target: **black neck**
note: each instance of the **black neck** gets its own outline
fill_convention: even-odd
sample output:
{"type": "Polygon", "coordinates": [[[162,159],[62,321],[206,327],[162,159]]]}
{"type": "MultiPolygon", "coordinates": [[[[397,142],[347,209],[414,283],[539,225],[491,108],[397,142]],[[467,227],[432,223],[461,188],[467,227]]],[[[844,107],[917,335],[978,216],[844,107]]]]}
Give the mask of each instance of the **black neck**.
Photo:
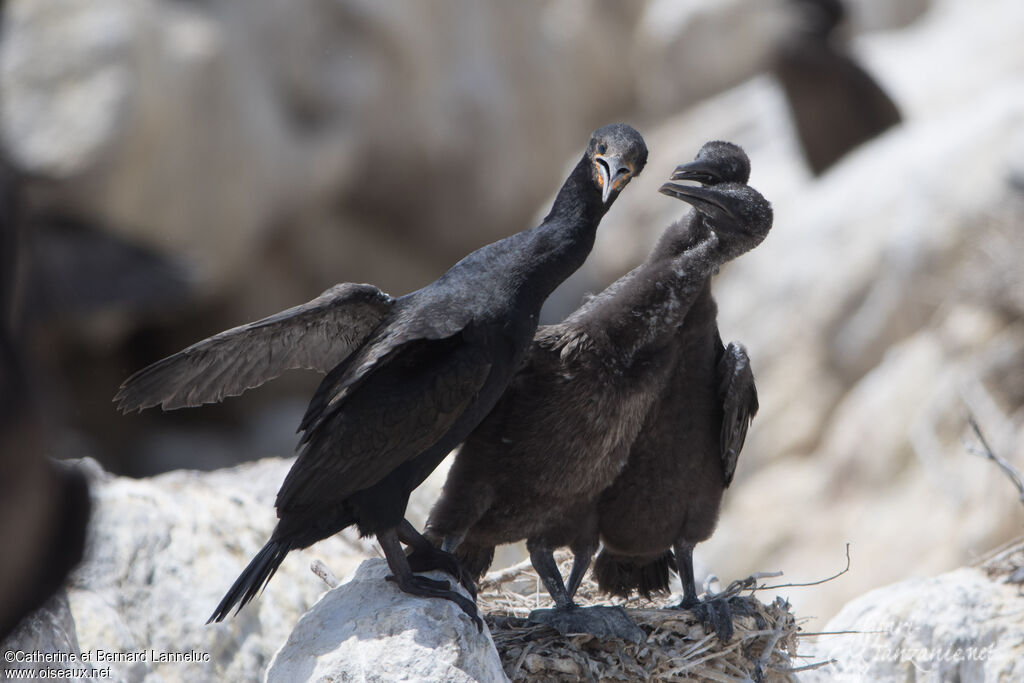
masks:
{"type": "Polygon", "coordinates": [[[608,205],[602,204],[600,191],[593,182],[593,168],[591,162],[585,154],[575,167],[557,194],[551,210],[544,220],[545,224],[553,222],[566,222],[581,225],[599,222],[608,209],[608,205]]]}
{"type": "Polygon", "coordinates": [[[550,212],[535,230],[533,250],[536,254],[532,269],[535,275],[529,280],[529,286],[536,295],[545,298],[563,281],[581,266],[592,249],[597,227],[609,207],[601,201],[600,191],[593,182],[591,164],[585,155],[574,169],[557,194],[550,212]]]}

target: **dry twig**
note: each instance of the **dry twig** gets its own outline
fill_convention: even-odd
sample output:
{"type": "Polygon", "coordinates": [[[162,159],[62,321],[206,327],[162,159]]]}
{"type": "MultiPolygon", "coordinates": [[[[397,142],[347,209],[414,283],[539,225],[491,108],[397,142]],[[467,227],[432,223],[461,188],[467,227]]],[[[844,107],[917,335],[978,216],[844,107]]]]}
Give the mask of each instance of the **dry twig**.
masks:
{"type": "Polygon", "coordinates": [[[311,564],[310,568],[313,573],[326,583],[328,587],[332,589],[338,586],[340,582],[330,569],[320,560],[316,559],[311,564]]]}
{"type": "Polygon", "coordinates": [[[846,553],[846,564],[845,568],[833,575],[817,581],[802,583],[792,583],[758,587],[756,590],[773,590],[786,587],[806,587],[818,585],[831,581],[846,573],[850,570],[851,559],[849,549],[851,544],[847,543],[845,551],[846,553]]]}
{"type": "Polygon", "coordinates": [[[981,445],[979,449],[970,444],[966,444],[967,450],[973,454],[985,457],[997,464],[1018,489],[1020,501],[1024,504],[1024,475],[1007,461],[993,452],[982,432],[973,414],[968,413],[968,422],[981,445]]]}

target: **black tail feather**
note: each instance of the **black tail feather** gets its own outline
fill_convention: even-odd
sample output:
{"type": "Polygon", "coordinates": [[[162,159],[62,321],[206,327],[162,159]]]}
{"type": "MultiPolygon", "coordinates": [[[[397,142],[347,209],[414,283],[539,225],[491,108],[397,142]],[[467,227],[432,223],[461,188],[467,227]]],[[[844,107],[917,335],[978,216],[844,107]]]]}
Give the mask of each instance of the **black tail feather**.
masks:
{"type": "Polygon", "coordinates": [[[646,557],[633,557],[614,554],[603,548],[595,560],[592,572],[602,593],[628,598],[634,591],[648,599],[655,593],[669,593],[670,571],[676,570],[673,552],[669,550],[654,558],[646,557]]]}
{"type": "Polygon", "coordinates": [[[260,593],[275,573],[288,552],[292,549],[290,544],[272,539],[266,543],[236,580],[206,623],[219,622],[229,615],[232,608],[237,604],[236,614],[250,601],[260,593]]]}

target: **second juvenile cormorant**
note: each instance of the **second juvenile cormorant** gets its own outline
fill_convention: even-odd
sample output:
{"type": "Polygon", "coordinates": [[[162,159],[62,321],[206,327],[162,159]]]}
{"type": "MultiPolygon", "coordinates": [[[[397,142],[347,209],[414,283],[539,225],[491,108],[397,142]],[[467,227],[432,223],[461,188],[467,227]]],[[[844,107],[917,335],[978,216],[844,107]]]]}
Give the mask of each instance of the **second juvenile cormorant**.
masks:
{"type": "MultiPolygon", "coordinates": [[[[742,183],[726,183],[712,189],[666,185],[662,191],[692,204],[697,211],[667,229],[647,261],[587,302],[562,323],[539,329],[527,360],[492,413],[482,422],[459,450],[441,496],[429,517],[427,535],[455,553],[470,573],[479,577],[491,563],[494,546],[526,538],[531,561],[555,602],[555,609],[536,612],[530,616],[566,632],[588,631],[596,635],[635,638],[639,632],[620,608],[577,608],[572,599],[598,545],[596,498],[622,469],[633,442],[676,361],[677,328],[684,322],[713,270],[763,238],[771,223],[770,205],[757,192],[742,183]],[[553,559],[554,548],[569,545],[576,558],[566,585],[553,559]]],[[[744,162],[720,152],[737,148],[727,143],[708,143],[692,169],[744,162]]]]}
{"type": "Polygon", "coordinates": [[[841,0],[792,0],[800,16],[800,23],[796,33],[786,37],[776,50],[773,71],[783,88],[807,162],[815,174],[821,174],[849,151],[902,121],[896,105],[872,76],[859,65],[848,51],[836,41],[835,30],[844,18],[845,10],[841,0]]]}
{"type": "Polygon", "coordinates": [[[276,497],[279,521],[268,542],[244,570],[209,619],[220,622],[236,604],[240,609],[264,587],[289,551],[308,546],[355,523],[363,535],[376,534],[397,584],[404,592],[453,600],[481,627],[474,604],[441,582],[412,573],[439,568],[460,575],[453,557],[434,548],[403,518],[410,494],[492,409],[525,355],[535,331],[540,306],[555,287],[580,266],[593,246],[597,225],[624,186],[643,169],[648,151],[640,134],[626,124],[615,124],[595,130],[586,150],[555,198],[553,207],[541,225],[486,246],[465,257],[430,285],[395,300],[371,285],[340,284],[306,304],[214,336],[138,372],[126,381],[115,399],[124,411],[160,405],[167,409],[213,402],[263,383],[290,368],[313,368],[327,373],[301,421],[300,452],[276,497]],[[415,550],[407,558],[402,543],[415,550]]]}
{"type": "MultiPolygon", "coordinates": [[[[673,548],[685,595],[679,607],[691,609],[725,641],[731,637],[732,625],[726,605],[698,602],[691,555],[695,544],[710,537],[716,525],[723,491],[730,484],[749,424],[759,405],[746,349],[735,342],[723,347],[716,320],[718,308],[711,294],[711,274],[705,275],[684,323],[675,332],[668,359],[668,379],[631,448],[627,464],[613,484],[602,494],[598,503],[599,527],[604,547],[595,562],[594,574],[601,591],[625,597],[634,591],[645,595],[667,590],[673,548]]],[[[692,163],[679,168],[673,178],[697,180],[713,188],[746,187],[750,166],[740,148],[722,148],[721,158],[731,157],[741,163],[692,163]]],[[[770,213],[766,221],[727,230],[714,227],[722,245],[734,258],[759,244],[771,226],[770,213]]]]}

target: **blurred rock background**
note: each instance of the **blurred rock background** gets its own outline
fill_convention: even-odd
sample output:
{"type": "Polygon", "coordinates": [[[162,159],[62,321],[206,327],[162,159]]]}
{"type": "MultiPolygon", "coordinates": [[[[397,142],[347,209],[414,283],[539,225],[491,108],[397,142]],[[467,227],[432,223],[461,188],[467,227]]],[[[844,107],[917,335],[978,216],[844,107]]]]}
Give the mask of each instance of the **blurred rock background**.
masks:
{"type": "Polygon", "coordinates": [[[297,424],[319,376],[289,376],[218,407],[120,417],[109,400],[128,374],[207,335],[309,299],[337,281],[370,281],[397,295],[429,282],[469,250],[535,223],[596,126],[623,119],[639,127],[652,151],[647,167],[606,217],[589,263],[549,302],[553,321],[643,259],[662,229],[682,213],[679,203],[654,192],[672,170],[710,138],[730,139],[746,147],[753,164],[752,183],[774,202],[777,222],[766,244],[731,265],[716,281],[723,338],[748,345],[762,401],[716,536],[697,548],[698,560],[726,581],[759,570],[783,569],[790,580],[817,579],[842,567],[844,543],[851,542],[852,570],[836,582],[791,594],[798,614],[828,618],[849,598],[887,582],[945,571],[1021,532],[1024,516],[1013,488],[995,467],[965,450],[966,412],[974,412],[996,452],[1024,469],[1024,5],[1016,0],[849,1],[840,39],[897,103],[904,121],[815,177],[804,161],[782,91],[770,73],[775,53],[801,26],[800,4],[785,0],[536,0],[515,3],[462,1],[270,0],[6,0],[0,37],[0,146],[25,180],[26,222],[18,322],[49,423],[51,455],[95,458],[112,472],[137,476],[182,468],[211,469],[292,451],[297,424]]]}

